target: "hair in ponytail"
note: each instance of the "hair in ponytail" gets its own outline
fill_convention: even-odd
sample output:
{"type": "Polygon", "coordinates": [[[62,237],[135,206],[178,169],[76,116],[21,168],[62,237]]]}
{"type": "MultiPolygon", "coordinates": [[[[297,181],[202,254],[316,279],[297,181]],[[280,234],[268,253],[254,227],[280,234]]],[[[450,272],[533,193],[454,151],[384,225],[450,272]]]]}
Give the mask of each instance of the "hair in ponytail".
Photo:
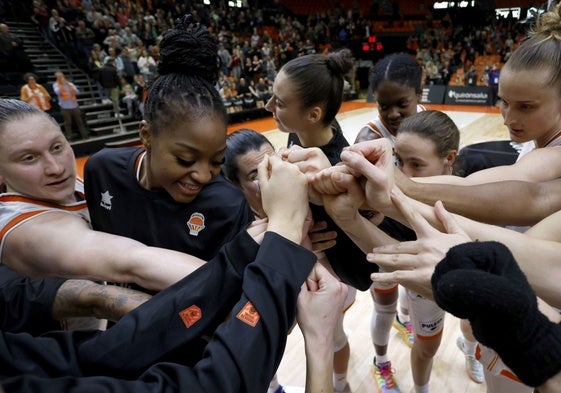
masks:
{"type": "Polygon", "coordinates": [[[324,110],[323,124],[331,124],[340,108],[343,98],[344,76],[351,71],[354,65],[354,60],[351,51],[347,49],[331,53],[327,56],[320,54],[312,54],[301,56],[291,60],[280,69],[290,80],[294,87],[294,91],[299,98],[304,109],[306,109],[316,106],[322,106],[324,110]]]}

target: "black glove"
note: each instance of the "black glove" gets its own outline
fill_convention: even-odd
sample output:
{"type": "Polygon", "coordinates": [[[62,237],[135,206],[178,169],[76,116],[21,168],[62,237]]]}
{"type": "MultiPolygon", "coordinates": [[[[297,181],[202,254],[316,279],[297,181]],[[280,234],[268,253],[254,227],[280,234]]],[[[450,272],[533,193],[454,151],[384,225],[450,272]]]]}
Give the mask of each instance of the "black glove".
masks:
{"type": "Polygon", "coordinates": [[[473,242],[459,245],[450,249],[443,260],[437,265],[431,280],[434,298],[437,304],[443,309],[462,319],[469,319],[474,335],[479,342],[495,350],[507,366],[527,385],[535,387],[542,384],[561,370],[561,326],[552,322],[538,310],[536,295],[508,249],[499,242],[473,242]]]}

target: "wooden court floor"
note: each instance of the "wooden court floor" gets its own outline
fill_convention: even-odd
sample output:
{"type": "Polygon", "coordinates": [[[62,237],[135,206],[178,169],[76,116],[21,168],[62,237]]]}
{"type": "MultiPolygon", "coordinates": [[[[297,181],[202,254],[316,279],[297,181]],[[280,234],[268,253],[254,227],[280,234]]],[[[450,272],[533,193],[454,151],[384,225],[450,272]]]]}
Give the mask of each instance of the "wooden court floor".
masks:
{"type": "MultiPolygon", "coordinates": [[[[372,301],[368,292],[358,292],[355,304],[347,311],[344,324],[351,348],[351,356],[348,377],[353,393],[375,393],[376,389],[371,374],[371,365],[374,353],[369,330],[372,307],[372,301]]],[[[469,379],[465,371],[463,354],[457,349],[455,342],[459,329],[459,322],[454,316],[446,315],[442,344],[434,360],[430,386],[430,392],[465,393],[482,393],[486,391],[485,384],[479,385],[469,379]]],[[[497,108],[465,106],[426,105],[431,109],[441,110],[447,113],[459,127],[461,135],[461,146],[492,140],[508,140],[509,136],[500,114],[497,108]]],[[[296,327],[289,337],[285,353],[278,372],[279,382],[287,387],[287,393],[302,392],[305,384],[305,363],[303,339],[300,330],[296,327]]],[[[345,136],[351,143],[364,123],[377,116],[376,103],[367,103],[363,100],[344,102],[337,118],[342,127],[345,136]]],[[[397,379],[402,393],[414,393],[409,361],[410,350],[401,340],[395,330],[391,332],[388,354],[396,373],[397,379]]],[[[264,133],[272,142],[276,148],[286,146],[287,134],[278,131],[272,118],[266,118],[228,126],[228,133],[240,128],[249,128],[264,133]]],[[[80,177],[83,173],[83,165],[86,158],[77,159],[80,177]]]]}

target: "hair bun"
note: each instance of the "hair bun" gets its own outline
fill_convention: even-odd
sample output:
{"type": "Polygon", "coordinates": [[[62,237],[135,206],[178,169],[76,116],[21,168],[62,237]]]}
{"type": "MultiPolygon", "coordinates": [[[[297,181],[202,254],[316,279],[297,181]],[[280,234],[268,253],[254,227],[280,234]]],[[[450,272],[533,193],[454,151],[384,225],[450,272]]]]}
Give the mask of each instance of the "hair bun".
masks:
{"type": "Polygon", "coordinates": [[[336,52],[333,52],[328,55],[326,60],[326,64],[329,70],[333,73],[337,75],[343,76],[350,72],[354,65],[354,58],[352,52],[348,49],[343,49],[336,52]]]}
{"type": "Polygon", "coordinates": [[[158,71],[160,75],[176,73],[181,74],[186,74],[203,78],[213,84],[218,80],[218,57],[217,53],[218,49],[216,41],[213,39],[204,26],[197,24],[193,26],[191,15],[184,15],[183,20],[178,20],[175,28],[170,29],[165,32],[160,43],[160,58],[158,64],[158,71]]]}
{"type": "Polygon", "coordinates": [[[539,34],[544,34],[549,36],[553,36],[556,40],[561,40],[561,2],[554,7],[554,8],[549,11],[542,14],[537,18],[537,23],[535,29],[530,33],[539,34]]]}

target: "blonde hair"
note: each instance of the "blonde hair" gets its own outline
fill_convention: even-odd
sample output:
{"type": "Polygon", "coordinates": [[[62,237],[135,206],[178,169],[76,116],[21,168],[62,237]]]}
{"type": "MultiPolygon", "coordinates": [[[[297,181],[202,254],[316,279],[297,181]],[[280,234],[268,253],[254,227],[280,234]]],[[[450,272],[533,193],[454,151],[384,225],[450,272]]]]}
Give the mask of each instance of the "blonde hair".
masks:
{"type": "Polygon", "coordinates": [[[550,77],[542,82],[544,86],[555,86],[558,90],[559,95],[561,96],[561,2],[552,10],[544,13],[537,17],[535,26],[529,30],[528,36],[512,54],[508,61],[506,62],[505,67],[513,71],[523,71],[546,70],[550,72],[550,77]]]}

